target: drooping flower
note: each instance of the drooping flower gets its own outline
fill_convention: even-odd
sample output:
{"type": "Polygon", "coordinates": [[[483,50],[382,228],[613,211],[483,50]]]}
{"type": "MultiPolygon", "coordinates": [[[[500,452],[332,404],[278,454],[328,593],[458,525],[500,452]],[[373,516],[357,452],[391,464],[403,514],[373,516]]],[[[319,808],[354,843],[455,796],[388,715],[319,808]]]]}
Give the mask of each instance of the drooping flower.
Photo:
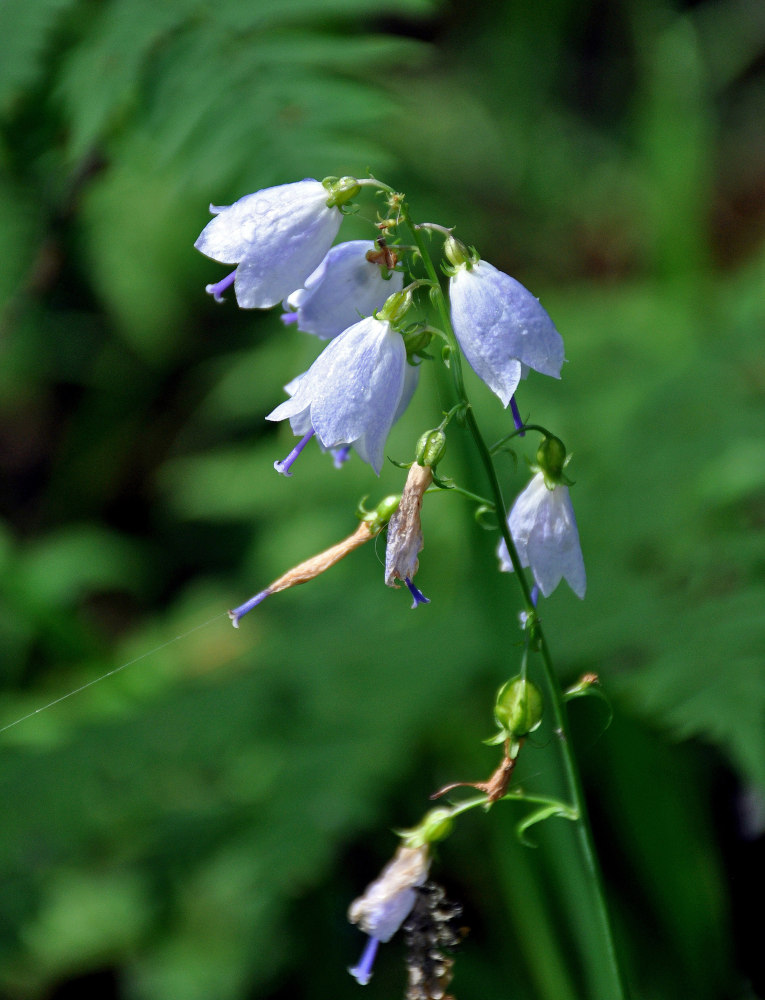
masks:
{"type": "Polygon", "coordinates": [[[370,937],[359,964],[348,970],[360,984],[366,985],[371,977],[371,968],[378,944],[387,942],[394,935],[413,908],[417,897],[416,887],[423,885],[427,878],[430,860],[427,845],[409,847],[402,845],[377,879],[368,886],[364,894],[352,903],[348,912],[348,921],[358,925],[370,937]]]}
{"type": "Polygon", "coordinates": [[[467,251],[460,243],[449,236],[444,250],[453,264],[449,293],[453,329],[465,357],[475,372],[501,400],[505,407],[509,404],[521,379],[529,368],[558,379],[565,359],[563,341],[549,316],[537,299],[518,281],[467,251]]]}
{"type": "MultiPolygon", "coordinates": [[[[304,448],[316,434],[311,424],[310,409],[289,418],[291,428],[301,439],[285,458],[274,463],[275,470],[287,477],[293,476],[290,469],[304,448]]],[[[419,366],[407,364],[405,368],[404,385],[400,400],[393,418],[394,425],[404,412],[409,404],[418,384],[419,376],[419,366]]],[[[319,442],[320,449],[332,452],[333,462],[336,469],[341,469],[350,457],[351,444],[345,444],[335,447],[328,448],[319,442]]],[[[289,396],[294,396],[300,381],[308,373],[302,373],[284,387],[289,396]]]]}
{"type": "Polygon", "coordinates": [[[335,337],[362,318],[369,316],[382,307],[389,296],[403,288],[403,276],[401,272],[391,271],[377,263],[369,260],[367,254],[375,252],[375,243],[367,239],[341,243],[331,248],[315,271],[306,278],[304,286],[291,293],[285,302],[286,313],[281,317],[285,324],[295,322],[300,330],[327,340],[335,337]]]}
{"type": "MultiPolygon", "coordinates": [[[[518,498],[508,516],[508,526],[523,567],[530,567],[535,583],[546,598],[550,595],[564,578],[577,596],[583,599],[586,588],[586,576],[577,527],[568,487],[564,482],[546,482],[544,472],[538,471],[518,498]]],[[[513,566],[503,539],[498,546],[497,553],[502,571],[513,572],[513,566]]]]}
{"type": "Polygon", "coordinates": [[[379,475],[384,457],[384,445],[391,427],[398,414],[408,384],[406,350],[402,337],[388,321],[369,317],[351,326],[330,342],[308,371],[298,378],[293,396],[275,408],[266,418],[275,421],[289,419],[294,433],[305,435],[315,433],[322,446],[329,449],[350,444],[379,475]]]}
{"type": "Polygon", "coordinates": [[[220,282],[207,286],[207,291],[219,301],[223,291],[233,283],[238,304],[244,308],[267,308],[277,304],[303,283],[322,261],[339,230],[342,215],[338,206],[353,189],[349,181],[338,196],[335,190],[314,178],[268,188],[243,197],[230,206],[210,206],[210,210],[216,217],[205,227],[194,246],[208,257],[225,264],[237,264],[236,269],[220,282]]]}

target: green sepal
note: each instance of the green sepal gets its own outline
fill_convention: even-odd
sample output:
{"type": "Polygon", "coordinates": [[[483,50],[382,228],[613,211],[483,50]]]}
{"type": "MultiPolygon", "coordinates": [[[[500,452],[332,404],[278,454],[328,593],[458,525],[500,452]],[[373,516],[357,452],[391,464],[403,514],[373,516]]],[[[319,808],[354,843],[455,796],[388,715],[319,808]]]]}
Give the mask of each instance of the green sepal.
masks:
{"type": "Polygon", "coordinates": [[[367,510],[364,506],[367,496],[363,497],[357,506],[356,516],[362,521],[366,522],[371,534],[377,534],[384,528],[397,509],[401,498],[399,494],[393,494],[386,497],[372,510],[367,510]]]}
{"type": "MultiPolygon", "coordinates": [[[[525,836],[526,831],[532,826],[549,818],[557,816],[572,821],[578,820],[579,816],[577,811],[563,802],[552,801],[547,804],[541,806],[523,818],[516,826],[516,834],[522,844],[528,847],[536,848],[538,845],[525,836]]],[[[506,796],[506,798],[520,796],[506,796]]]]}
{"type": "Polygon", "coordinates": [[[595,697],[601,699],[606,705],[608,712],[607,720],[604,727],[604,731],[610,727],[614,717],[614,712],[610,699],[600,686],[597,678],[590,680],[585,678],[580,679],[579,683],[567,689],[563,693],[563,699],[567,702],[584,697],[595,697]]]}
{"type": "Polygon", "coordinates": [[[437,807],[429,811],[415,828],[394,831],[402,840],[405,846],[409,848],[419,848],[446,838],[452,831],[454,821],[452,810],[447,807],[437,807]]]}
{"type": "Polygon", "coordinates": [[[489,746],[494,746],[502,744],[507,740],[507,733],[503,730],[493,736],[482,741],[483,744],[489,746]]]}
{"type": "Polygon", "coordinates": [[[434,484],[441,489],[450,490],[455,488],[455,481],[451,478],[445,478],[437,477],[434,473],[433,478],[433,484],[434,484]]]}

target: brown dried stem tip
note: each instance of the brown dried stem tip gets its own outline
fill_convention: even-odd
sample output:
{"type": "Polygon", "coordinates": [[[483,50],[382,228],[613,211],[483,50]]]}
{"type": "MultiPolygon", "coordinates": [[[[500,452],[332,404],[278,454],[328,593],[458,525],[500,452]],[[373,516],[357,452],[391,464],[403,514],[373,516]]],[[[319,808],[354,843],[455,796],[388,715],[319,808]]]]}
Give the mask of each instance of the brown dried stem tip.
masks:
{"type": "Polygon", "coordinates": [[[431,800],[437,799],[458,787],[473,787],[487,796],[487,804],[492,804],[502,798],[506,793],[523,740],[513,743],[508,739],[504,745],[504,755],[498,767],[486,781],[478,782],[458,782],[449,784],[430,796],[431,800]]]}

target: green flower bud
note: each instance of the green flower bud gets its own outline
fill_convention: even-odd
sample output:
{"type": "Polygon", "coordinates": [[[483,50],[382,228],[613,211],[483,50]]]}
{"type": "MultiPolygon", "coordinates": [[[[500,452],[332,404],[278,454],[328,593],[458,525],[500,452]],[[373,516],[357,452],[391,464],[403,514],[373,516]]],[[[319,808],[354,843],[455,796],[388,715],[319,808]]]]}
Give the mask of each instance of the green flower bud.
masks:
{"type": "Polygon", "coordinates": [[[536,453],[536,459],[539,469],[543,472],[546,483],[551,484],[559,483],[565,480],[563,473],[567,455],[563,442],[555,436],[548,436],[543,439],[536,453]]]}
{"type": "Polygon", "coordinates": [[[446,446],[446,435],[442,428],[435,428],[424,433],[417,442],[415,458],[417,463],[421,466],[434,468],[440,462],[444,455],[446,446]]]}
{"type": "Polygon", "coordinates": [[[398,831],[405,846],[409,848],[416,848],[445,839],[451,833],[453,826],[453,818],[451,810],[445,807],[431,809],[414,829],[398,831]]]}
{"type": "Polygon", "coordinates": [[[538,688],[532,683],[518,675],[505,683],[498,692],[494,709],[495,720],[504,731],[506,737],[514,740],[519,739],[534,731],[541,723],[543,708],[542,696],[538,688]]]}
{"type": "Polygon", "coordinates": [[[339,207],[349,202],[358,194],[361,189],[357,179],[349,176],[340,178],[332,177],[325,178],[322,183],[329,193],[330,196],[327,202],[328,206],[335,206],[339,207]]]}

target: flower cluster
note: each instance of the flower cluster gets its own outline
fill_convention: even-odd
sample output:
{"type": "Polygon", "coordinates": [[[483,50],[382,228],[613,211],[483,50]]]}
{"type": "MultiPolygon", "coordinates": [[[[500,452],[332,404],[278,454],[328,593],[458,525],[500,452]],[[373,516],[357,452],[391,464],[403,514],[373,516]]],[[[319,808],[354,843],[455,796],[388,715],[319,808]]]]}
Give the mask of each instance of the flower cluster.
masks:
{"type": "MultiPolygon", "coordinates": [[[[322,450],[332,451],[339,467],[352,449],[380,475],[389,431],[406,409],[416,389],[421,362],[435,332],[449,340],[506,408],[510,404],[520,434],[524,432],[515,399],[518,386],[531,370],[559,379],[565,358],[562,338],[537,298],[513,278],[493,266],[438,225],[411,226],[402,199],[377,181],[344,177],[283,184],[247,195],[228,207],[211,207],[214,216],[194,245],[208,257],[236,268],[206,289],[218,302],[232,285],[240,308],[266,308],[283,303],[282,321],[327,343],[313,364],[284,387],[288,397],[268,413],[269,421],[287,421],[299,440],[286,458],[273,464],[286,477],[303,449],[314,437],[322,450]],[[434,284],[413,274],[419,248],[387,240],[402,220],[410,227],[444,233],[444,268],[449,276],[448,296],[451,331],[435,331],[423,319],[413,323],[408,315],[418,286],[434,284]],[[361,188],[371,185],[388,192],[388,203],[397,215],[378,224],[384,235],[373,240],[353,240],[332,245],[361,188]],[[413,280],[404,288],[407,267],[413,280]]],[[[529,566],[538,589],[547,597],[563,577],[580,597],[584,594],[585,576],[567,484],[550,472],[538,473],[513,507],[508,523],[520,562],[515,568],[504,541],[498,551],[502,570],[529,566]]],[[[412,583],[422,543],[418,509],[433,477],[426,462],[418,473],[412,473],[391,529],[385,570],[388,586],[403,581],[414,596],[414,606],[429,602],[412,583]]]]}

